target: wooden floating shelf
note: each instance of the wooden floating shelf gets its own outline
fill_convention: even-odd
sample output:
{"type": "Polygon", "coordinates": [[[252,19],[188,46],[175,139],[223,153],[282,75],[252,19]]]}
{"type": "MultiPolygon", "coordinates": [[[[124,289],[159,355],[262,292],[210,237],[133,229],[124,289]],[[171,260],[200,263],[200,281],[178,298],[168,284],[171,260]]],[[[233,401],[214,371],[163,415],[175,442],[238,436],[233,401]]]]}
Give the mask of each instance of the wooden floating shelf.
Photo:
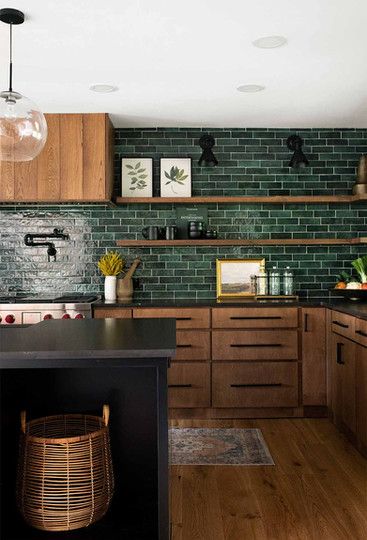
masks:
{"type": "Polygon", "coordinates": [[[169,203],[180,204],[201,204],[224,203],[233,203],[280,204],[295,204],[310,203],[314,204],[333,203],[351,203],[361,201],[367,201],[367,197],[363,197],[358,195],[317,195],[313,196],[236,196],[180,197],[143,197],[139,198],[135,197],[117,197],[115,201],[118,204],[165,204],[169,203]]]}
{"type": "Polygon", "coordinates": [[[282,239],[196,239],[158,240],[133,240],[129,239],[125,240],[117,240],[117,245],[121,247],[157,247],[180,246],[240,246],[273,245],[348,245],[367,244],[367,237],[361,237],[357,238],[331,238],[309,239],[305,238],[297,239],[290,238],[282,239]]]}

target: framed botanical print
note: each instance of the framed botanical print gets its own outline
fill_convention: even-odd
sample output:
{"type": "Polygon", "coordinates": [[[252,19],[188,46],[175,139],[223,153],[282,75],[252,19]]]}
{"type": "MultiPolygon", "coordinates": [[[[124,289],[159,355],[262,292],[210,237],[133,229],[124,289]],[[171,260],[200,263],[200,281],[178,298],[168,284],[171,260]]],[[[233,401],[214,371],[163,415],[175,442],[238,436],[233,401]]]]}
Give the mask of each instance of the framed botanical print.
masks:
{"type": "Polygon", "coordinates": [[[191,158],[161,158],[160,163],[160,193],[161,197],[191,197],[191,158]]]}
{"type": "Polygon", "coordinates": [[[153,193],[153,158],[133,158],[123,157],[121,164],[121,193],[122,197],[152,197],[153,193]]]}
{"type": "Polygon", "coordinates": [[[265,259],[216,259],[217,295],[218,298],[229,297],[254,296],[254,293],[251,289],[251,276],[260,274],[265,271],[265,259]]]}

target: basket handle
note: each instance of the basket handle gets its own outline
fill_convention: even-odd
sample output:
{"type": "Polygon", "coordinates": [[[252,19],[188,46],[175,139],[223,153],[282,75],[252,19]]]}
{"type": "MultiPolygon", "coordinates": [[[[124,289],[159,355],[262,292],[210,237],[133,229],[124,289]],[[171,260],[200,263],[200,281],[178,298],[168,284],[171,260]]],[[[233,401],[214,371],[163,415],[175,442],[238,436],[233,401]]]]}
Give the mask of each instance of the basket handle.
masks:
{"type": "Polygon", "coordinates": [[[108,426],[109,422],[110,412],[110,408],[108,404],[104,404],[103,407],[103,420],[106,426],[108,426]]]}
{"type": "Polygon", "coordinates": [[[21,430],[24,435],[26,432],[26,412],[24,409],[20,414],[20,418],[21,430]]]}

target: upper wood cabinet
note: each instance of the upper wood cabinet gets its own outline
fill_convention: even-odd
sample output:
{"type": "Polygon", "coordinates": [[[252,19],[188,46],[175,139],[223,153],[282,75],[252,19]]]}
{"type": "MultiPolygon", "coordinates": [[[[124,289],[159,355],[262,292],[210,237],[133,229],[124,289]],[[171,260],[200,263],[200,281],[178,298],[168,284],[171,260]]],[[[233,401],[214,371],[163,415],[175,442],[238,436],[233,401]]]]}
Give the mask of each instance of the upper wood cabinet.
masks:
{"type": "Polygon", "coordinates": [[[107,114],[47,114],[48,137],[44,148],[37,158],[29,162],[0,162],[0,202],[106,202],[111,200],[113,181],[113,127],[107,114]]]}

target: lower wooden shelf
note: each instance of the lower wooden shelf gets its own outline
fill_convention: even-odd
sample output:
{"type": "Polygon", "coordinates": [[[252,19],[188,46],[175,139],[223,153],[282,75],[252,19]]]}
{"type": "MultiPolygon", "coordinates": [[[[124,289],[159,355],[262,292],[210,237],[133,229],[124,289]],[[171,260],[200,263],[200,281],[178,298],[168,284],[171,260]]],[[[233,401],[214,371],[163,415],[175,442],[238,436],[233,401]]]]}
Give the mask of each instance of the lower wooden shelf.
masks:
{"type": "Polygon", "coordinates": [[[303,238],[297,239],[293,238],[275,239],[201,239],[151,240],[140,239],[138,240],[130,239],[122,239],[116,241],[117,245],[121,247],[153,247],[176,246],[233,246],[280,245],[346,245],[367,244],[367,237],[359,237],[357,238],[303,238]]]}

